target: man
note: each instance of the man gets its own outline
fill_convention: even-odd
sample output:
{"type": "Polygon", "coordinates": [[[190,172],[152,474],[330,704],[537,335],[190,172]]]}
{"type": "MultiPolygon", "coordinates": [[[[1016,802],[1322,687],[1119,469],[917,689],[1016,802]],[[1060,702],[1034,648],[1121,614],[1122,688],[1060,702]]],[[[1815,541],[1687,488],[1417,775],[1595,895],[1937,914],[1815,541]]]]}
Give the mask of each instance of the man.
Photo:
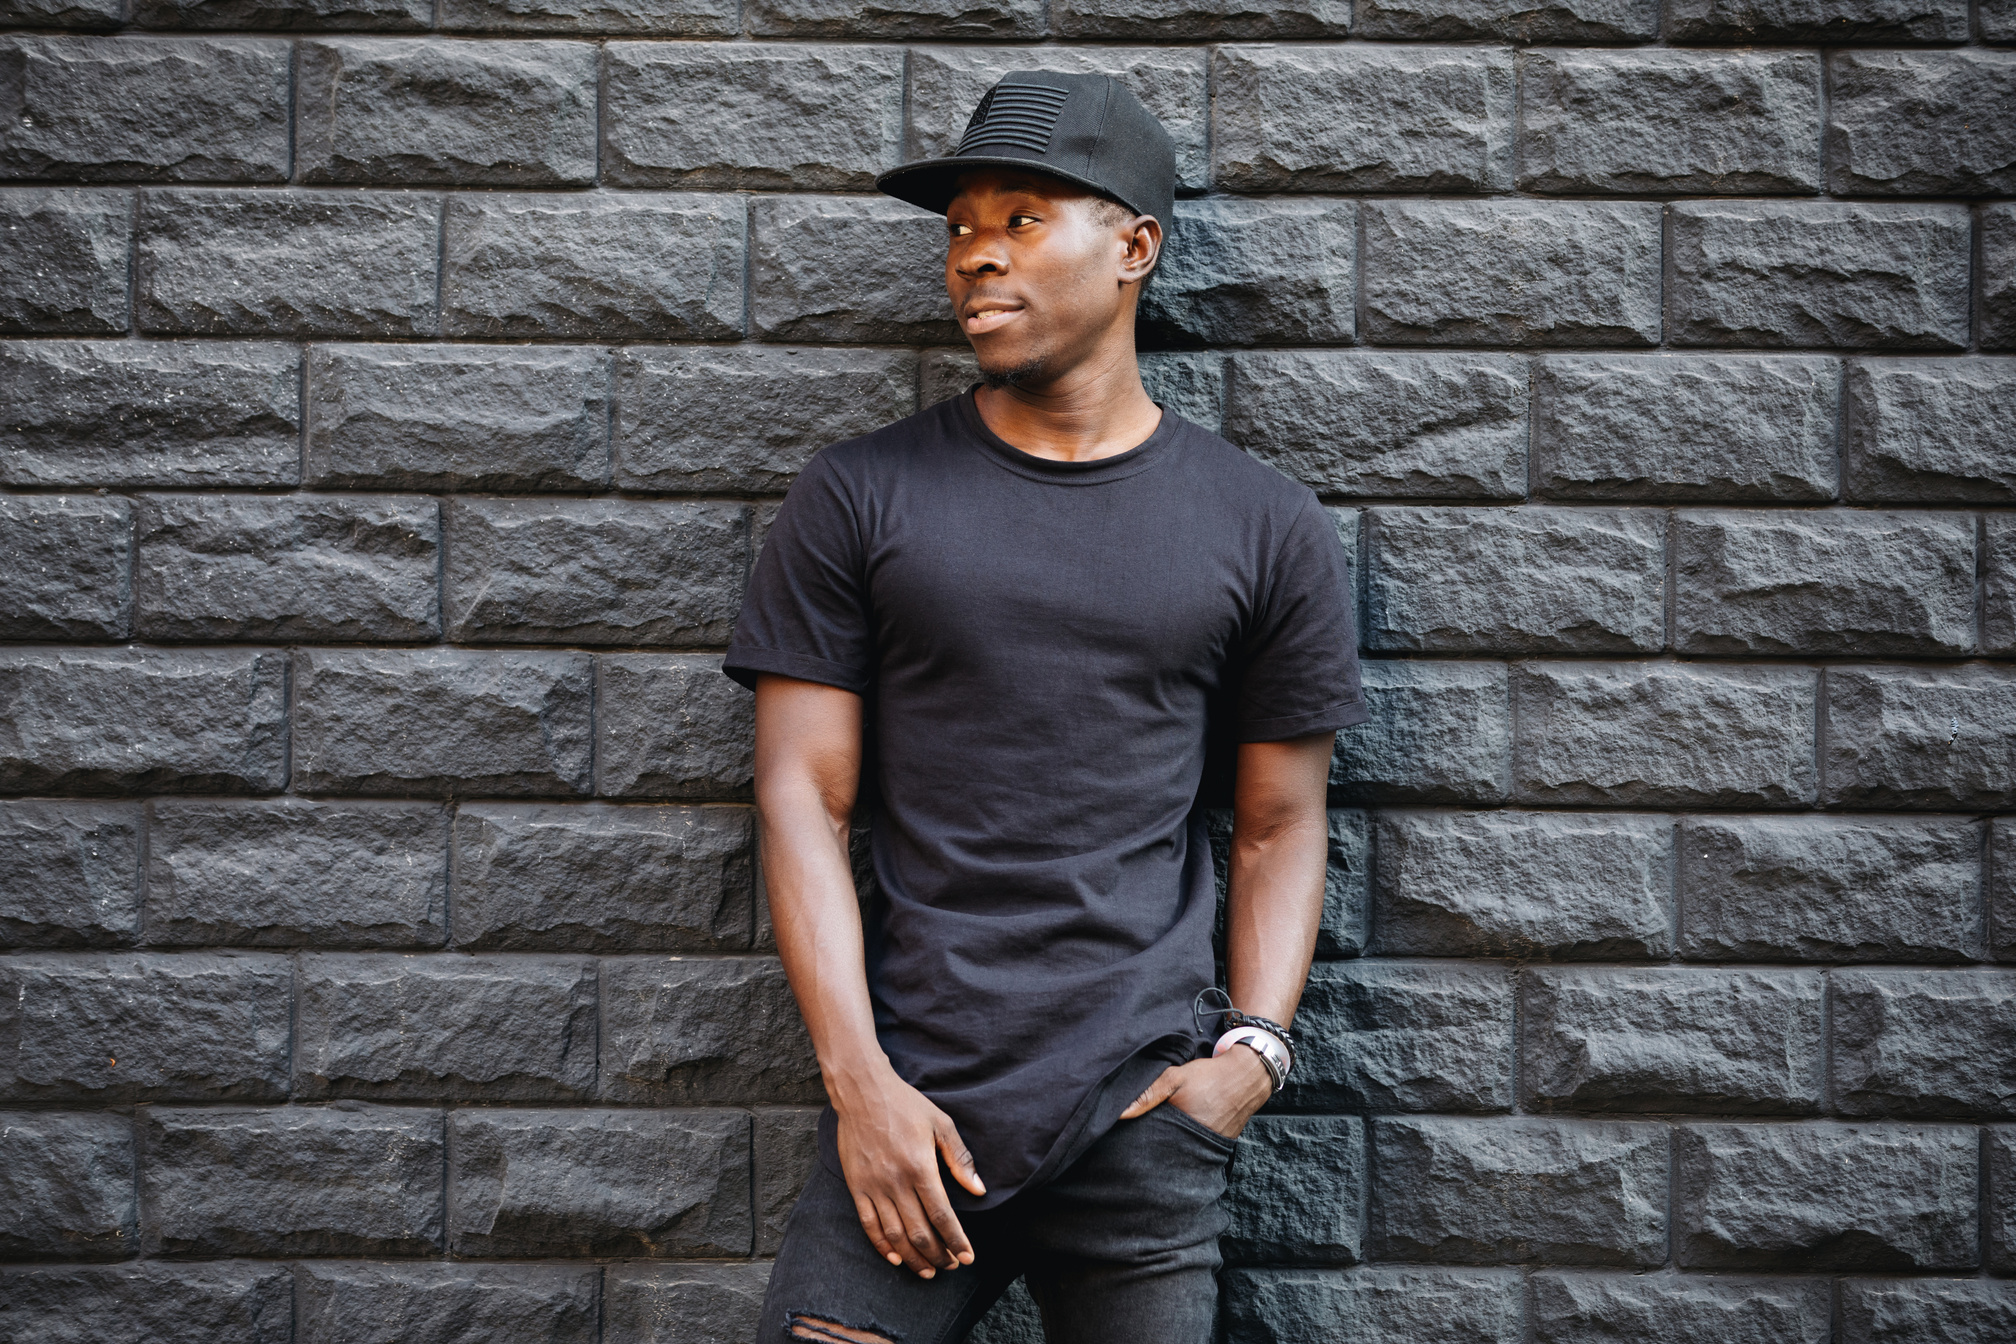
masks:
{"type": "Polygon", "coordinates": [[[1160,123],[1111,78],[1023,71],[1003,77],[978,107],[956,154],[885,173],[882,190],[947,216],[946,288],[985,381],[956,399],[818,454],[792,487],[767,538],[725,664],[756,696],[756,789],[771,918],[832,1102],[819,1123],[820,1159],[791,1217],[765,1302],[761,1338],[907,1344],[958,1340],[1016,1277],[1026,1277],[1052,1342],[1202,1344],[1212,1336],[1224,1176],[1238,1133],[1292,1064],[1286,1034],[1313,952],[1326,860],[1325,787],[1334,731],[1362,720],[1345,556],[1314,495],[1151,401],[1136,370],[1133,319],[1172,214],[1174,150],[1160,123]],[[1236,1032],[1205,1031],[1196,1000],[1213,982],[1214,882],[1198,801],[1211,740],[1233,743],[1237,766],[1224,954],[1236,1032]],[[874,877],[866,909],[858,906],[847,845],[858,798],[871,819],[874,877]]]}

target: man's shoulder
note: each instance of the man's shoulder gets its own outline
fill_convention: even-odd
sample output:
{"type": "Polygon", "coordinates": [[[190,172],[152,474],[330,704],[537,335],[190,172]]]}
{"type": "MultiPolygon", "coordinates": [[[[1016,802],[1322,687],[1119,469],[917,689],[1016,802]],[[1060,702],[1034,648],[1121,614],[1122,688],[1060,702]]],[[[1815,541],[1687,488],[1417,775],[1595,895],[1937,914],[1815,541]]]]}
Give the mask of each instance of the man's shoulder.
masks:
{"type": "Polygon", "coordinates": [[[1203,427],[1177,416],[1183,425],[1187,471],[1208,480],[1213,488],[1225,492],[1228,499],[1247,507],[1281,509],[1295,514],[1316,498],[1313,490],[1203,427]]]}
{"type": "Polygon", "coordinates": [[[926,407],[904,418],[864,434],[826,444],[814,455],[813,462],[822,469],[857,478],[863,473],[899,463],[942,442],[957,430],[954,403],[947,401],[926,407]]]}

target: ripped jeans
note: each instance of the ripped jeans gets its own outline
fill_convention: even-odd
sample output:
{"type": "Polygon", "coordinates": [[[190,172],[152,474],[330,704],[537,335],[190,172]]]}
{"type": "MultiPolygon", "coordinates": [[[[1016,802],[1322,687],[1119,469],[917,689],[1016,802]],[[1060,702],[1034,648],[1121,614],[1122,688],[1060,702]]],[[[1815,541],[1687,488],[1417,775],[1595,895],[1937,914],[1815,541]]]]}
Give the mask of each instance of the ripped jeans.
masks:
{"type": "Polygon", "coordinates": [[[1235,1144],[1166,1102],[1137,1119],[1120,1121],[1050,1183],[1017,1193],[996,1208],[960,1215],[975,1252],[975,1264],[924,1279],[883,1259],[862,1230],[846,1184],[818,1163],[792,1212],[766,1293],[757,1344],[813,1339],[828,1344],[884,1339],[894,1344],[957,1344],[1018,1277],[1025,1278],[1051,1344],[1210,1344],[1217,1300],[1218,1239],[1228,1220],[1219,1206],[1235,1144]]]}

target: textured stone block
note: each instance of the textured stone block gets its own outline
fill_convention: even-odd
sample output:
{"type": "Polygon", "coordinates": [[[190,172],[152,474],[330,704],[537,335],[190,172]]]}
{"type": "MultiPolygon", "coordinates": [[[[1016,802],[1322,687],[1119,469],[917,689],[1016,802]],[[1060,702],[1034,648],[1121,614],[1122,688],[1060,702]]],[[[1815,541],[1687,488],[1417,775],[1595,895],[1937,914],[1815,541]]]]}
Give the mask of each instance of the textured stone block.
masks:
{"type": "Polygon", "coordinates": [[[1354,330],[1355,250],[1355,207],[1351,202],[1214,198],[1179,203],[1165,252],[1143,297],[1138,326],[1145,339],[1179,345],[1320,344],[1349,342],[1354,330]]]}
{"type": "Polygon", "coordinates": [[[1351,7],[1342,0],[1268,0],[1267,4],[1246,0],[1060,0],[1051,10],[1051,22],[1058,36],[1136,40],[1146,32],[1170,39],[1238,40],[1345,36],[1351,21],[1351,7]]]}
{"type": "Polygon", "coordinates": [[[490,1267],[453,1264],[394,1265],[333,1261],[304,1263],[299,1270],[299,1309],[294,1339],[301,1344],[404,1344],[408,1341],[507,1339],[533,1344],[596,1344],[600,1271],[595,1265],[490,1267]]]}
{"type": "MultiPolygon", "coordinates": [[[[1980,209],[1980,268],[1977,312],[1978,338],[1983,349],[2016,349],[2016,204],[1989,204],[1980,209]]],[[[2011,40],[2016,40],[2016,8],[2012,8],[2011,40]]]]}
{"type": "MultiPolygon", "coordinates": [[[[1209,185],[1208,124],[1210,101],[1206,91],[1206,53],[1200,50],[1163,47],[1045,47],[1039,56],[1027,47],[913,47],[909,54],[909,122],[903,162],[953,153],[973,110],[989,87],[1009,71],[1036,68],[1062,73],[1105,73],[1119,79],[1162,123],[1175,145],[1179,192],[1201,192],[1209,185]]],[[[1134,27],[1126,37],[1138,42],[1144,33],[1134,27]]]]}
{"type": "Polygon", "coordinates": [[[359,792],[438,796],[470,792],[506,796],[585,794],[589,788],[592,676],[589,656],[576,653],[484,653],[447,650],[316,651],[300,654],[295,669],[294,784],[309,792],[359,792]]]}
{"type": "Polygon", "coordinates": [[[1990,1344],[2016,1336],[2016,1284],[1974,1280],[1931,1279],[1927,1280],[1847,1280],[1841,1287],[1842,1344],[1911,1344],[1936,1340],[1943,1344],[1990,1344]]]}
{"type": "Polygon", "coordinates": [[[672,957],[609,959],[603,966],[601,1097],[609,1102],[678,1105],[812,1104],[825,1101],[817,1062],[780,964],[773,958],[672,957]]]}
{"type": "Polygon", "coordinates": [[[0,803],[0,947],[114,945],[133,941],[139,932],[140,904],[139,880],[141,816],[137,805],[93,802],[53,803],[17,800],[0,803]]]}
{"type": "Polygon", "coordinates": [[[774,1255],[780,1245],[792,1208],[818,1161],[816,1129],[820,1110],[812,1108],[766,1108],[755,1110],[753,1139],[756,1240],[755,1251],[759,1255],[774,1255]]]}
{"type": "Polygon", "coordinates": [[[609,34],[648,34],[663,37],[733,37],[739,30],[736,0],[440,0],[437,26],[453,31],[609,34]]]}
{"type": "Polygon", "coordinates": [[[1970,501],[2001,503],[2016,501],[2016,461],[2007,449],[2006,427],[2016,415],[2016,358],[1961,358],[1957,359],[1873,359],[1852,361],[1848,373],[1847,490],[1852,499],[1871,501],[1970,501]]]}
{"type": "Polygon", "coordinates": [[[70,180],[280,182],[289,176],[289,50],[283,41],[235,38],[147,40],[63,36],[0,38],[0,67],[9,68],[9,118],[0,133],[0,177],[70,180]]]}
{"type": "Polygon", "coordinates": [[[1525,495],[1527,474],[1527,372],[1524,361],[1505,355],[1270,351],[1233,355],[1224,416],[1224,434],[1255,456],[1320,492],[1352,495],[1516,499],[1525,495]]]}
{"type": "Polygon", "coordinates": [[[715,339],[739,336],[743,330],[744,202],[734,195],[601,193],[591,195],[457,195],[449,200],[442,291],[445,334],[466,336],[715,339]]]}
{"type": "Polygon", "coordinates": [[[440,212],[438,198],[392,193],[260,193],[188,190],[147,192],[141,205],[135,279],[138,322],[143,331],[168,334],[239,334],[283,337],[431,335],[437,324],[437,260],[440,212]]]}
{"type": "Polygon", "coordinates": [[[1363,334],[1376,343],[1540,345],[1653,344],[1660,338],[1661,208],[1651,203],[1549,203],[1525,201],[1390,201],[1365,202],[1363,218],[1363,334]]]}
{"type": "Polygon", "coordinates": [[[770,1264],[760,1261],[752,1263],[694,1264],[658,1266],[614,1265],[606,1272],[603,1287],[603,1340],[610,1344],[738,1344],[757,1335],[770,1264]]]}
{"type": "Polygon", "coordinates": [[[1822,177],[1819,151],[1821,63],[1816,53],[1784,51],[1714,52],[1642,49],[1535,51],[1524,59],[1520,127],[1520,186],[1528,191],[1572,193],[1718,193],[1817,192],[1822,177]]]}
{"type": "Polygon", "coordinates": [[[819,446],[868,432],[911,414],[917,407],[915,357],[904,351],[701,346],[684,348],[632,348],[619,353],[616,369],[615,482],[620,488],[685,492],[722,491],[774,492],[786,489],[819,446]]]}
{"type": "Polygon", "coordinates": [[[173,792],[267,792],[282,789],[288,777],[284,655],[269,651],[116,649],[27,650],[0,655],[0,789],[36,793],[173,792]]]}
{"type": "Polygon", "coordinates": [[[641,42],[609,44],[604,112],[604,180],[617,185],[724,189],[869,190],[877,173],[900,162],[905,58],[902,49],[885,46],[641,42]]]}
{"type": "Polygon", "coordinates": [[[1371,1244],[1374,1257],[1461,1263],[1541,1263],[1646,1266],[1663,1263],[1667,1252],[1667,1127],[1654,1122],[1574,1121],[1518,1117],[1489,1119],[1414,1117],[1372,1121],[1374,1179],[1371,1210],[1371,1244]]]}
{"type": "Polygon", "coordinates": [[[2016,1037],[2016,975],[1991,971],[1845,970],[1831,974],[1832,1081],[1836,1109],[1849,1115],[2016,1118],[2016,1053],[2009,1046],[2016,1037]]]}
{"type": "Polygon", "coordinates": [[[712,799],[748,797],[753,770],[753,698],[721,674],[717,655],[637,655],[601,655],[597,717],[596,792],[607,796],[712,799]]]}
{"type": "Polygon", "coordinates": [[[0,193],[0,331],[32,333],[104,333],[124,331],[128,325],[132,193],[106,189],[18,189],[0,193]]]}
{"type": "Polygon", "coordinates": [[[2016,1269],[2016,1129],[1998,1125],[1983,1131],[1986,1168],[1984,1175],[1985,1196],[1984,1209],[1987,1264],[1991,1271],[2005,1275],[2016,1269]]]}
{"type": "Polygon", "coordinates": [[[1241,1270],[1225,1275],[1224,1310],[1232,1338],[1244,1344],[1302,1344],[1327,1338],[1375,1339],[1395,1344],[1515,1344],[1524,1338],[1521,1326],[1523,1286],[1517,1271],[1366,1267],[1347,1271],[1293,1270],[1241,1270]]]}
{"type": "Polygon", "coordinates": [[[1496,663],[1371,661],[1364,665],[1363,680],[1372,719],[1341,739],[1329,775],[1331,790],[1348,801],[1407,802],[1498,802],[1506,798],[1512,745],[1506,666],[1496,663]]]}
{"type": "Polygon", "coordinates": [[[740,503],[609,500],[462,500],[449,511],[452,538],[445,571],[444,606],[451,638],[469,643],[548,643],[680,647],[727,644],[742,597],[749,550],[748,513],[740,503]]]}
{"type": "Polygon", "coordinates": [[[1817,675],[1806,668],[1699,664],[1533,663],[1518,667],[1511,681],[1519,732],[1513,755],[1514,797],[1522,802],[1638,806],[1780,807],[1810,804],[1816,797],[1815,714],[1817,675]]]}
{"type": "Polygon", "coordinates": [[[1983,520],[1983,550],[1980,648],[1983,653],[2008,655],[2016,652],[2016,520],[2005,514],[1987,514],[1983,520]]]}
{"type": "Polygon", "coordinates": [[[2016,103],[2016,52],[1972,49],[1934,52],[1838,52],[1831,54],[1827,136],[1830,189],[1838,194],[1968,195],[2016,193],[2016,125],[1987,110],[2016,103]]]}
{"type": "Polygon", "coordinates": [[[530,186],[587,185],[596,177],[596,48],[586,43],[367,38],[303,42],[299,49],[299,121],[296,152],[301,179],[313,183],[530,186]]]}
{"type": "Polygon", "coordinates": [[[117,27],[124,21],[124,5],[117,0],[5,0],[0,5],[0,21],[10,26],[82,28],[117,27]]]}
{"type": "Polygon", "coordinates": [[[1684,1125],[1675,1132],[1675,1259],[1686,1268],[1918,1271],[1965,1268],[1977,1263],[1976,1226],[1979,1142],[1973,1129],[1955,1125],[1809,1124],[1702,1124],[1684,1125]]]}
{"type": "Polygon", "coordinates": [[[1503,968],[1395,964],[1362,960],[1318,963],[1313,969],[1300,1006],[1297,1063],[1280,1100],[1297,1109],[1371,1111],[1489,1111],[1509,1109],[1512,1100],[1514,1006],[1512,980],[1503,968]]]}
{"type": "Polygon", "coordinates": [[[1953,349],[1967,344],[1969,222],[1964,206],[1807,202],[1680,202],[1671,207],[1671,277],[1667,294],[1670,339],[1678,345],[1829,346],[1953,349]]]}
{"type": "Polygon", "coordinates": [[[1355,1116],[1296,1116],[1260,1115],[1250,1120],[1241,1137],[1224,1206],[1232,1222],[1222,1241],[1222,1251],[1233,1263],[1355,1264],[1363,1252],[1363,1209],[1366,1179],[1364,1122],[1355,1116]]]}
{"type": "Polygon", "coordinates": [[[1672,822],[1660,817],[1571,813],[1382,811],[1378,816],[1374,889],[1376,939],[1372,951],[1383,956],[1563,957],[1605,959],[1661,958],[1670,955],[1672,822]]]}
{"type": "Polygon", "coordinates": [[[1650,1344],[1669,1339],[1713,1339],[1729,1344],[1830,1344],[1831,1294],[1825,1280],[1547,1272],[1532,1276],[1534,1344],[1650,1344]]]}
{"type": "Polygon", "coordinates": [[[1528,509],[1382,508],[1370,509],[1362,639],[1366,649],[1449,653],[1654,652],[1664,644],[1665,516],[1652,510],[1528,509]],[[1468,575],[1466,583],[1450,583],[1451,574],[1468,575]]]}
{"type": "Polygon", "coordinates": [[[1405,40],[1500,38],[1523,42],[1650,40],[1658,31],[1658,7],[1649,0],[1570,0],[1538,7],[1529,0],[1362,0],[1355,14],[1355,33],[1364,38],[1405,40]]]}
{"type": "Polygon", "coordinates": [[[356,1096],[383,1100],[570,1100],[584,1098],[595,1084],[595,963],[583,958],[473,957],[454,955],[418,958],[363,954],[327,954],[301,959],[294,1064],[296,1097],[306,1100],[356,1096]]]}
{"type": "Polygon", "coordinates": [[[455,944],[485,950],[727,951],[747,949],[751,938],[753,814],[741,807],[470,804],[457,810],[455,944]]]}
{"type": "Polygon", "coordinates": [[[365,29],[405,32],[429,27],[433,6],[426,0],[132,0],[133,20],[143,27],[162,29],[346,30],[365,29]]]}
{"type": "Polygon", "coordinates": [[[153,944],[289,946],[428,947],[444,942],[448,885],[448,820],[440,807],[422,804],[324,804],[279,798],[269,802],[162,801],[152,808],[148,839],[146,911],[148,941],[153,944]]]}
{"type": "Polygon", "coordinates": [[[145,1235],[148,1252],[176,1255],[426,1255],[441,1250],[444,1153],[442,1117],[435,1111],[347,1104],[335,1107],[150,1111],[144,1121],[143,1205],[150,1213],[145,1235]]]}
{"type": "Polygon", "coordinates": [[[1821,501],[1833,498],[1836,489],[1840,370],[1838,360],[1808,356],[1730,356],[1590,355],[1548,357],[1536,362],[1533,415],[1534,483],[1540,493],[1566,499],[1821,501]]]}
{"type": "Polygon", "coordinates": [[[2005,42],[2016,40],[2016,6],[2012,6],[2008,0],[1983,0],[1978,9],[1980,35],[1988,41],[2005,42]]]}
{"type": "Polygon", "coordinates": [[[300,359],[296,349],[267,343],[66,341],[0,342],[0,422],[7,430],[7,449],[0,457],[0,482],[26,486],[79,485],[130,486],[290,485],[299,481],[300,359]]]}
{"type": "Polygon", "coordinates": [[[1962,42],[1968,35],[1967,6],[1960,0],[1675,0],[1667,15],[1667,36],[1685,40],[1868,42],[1962,42]]]}
{"type": "Polygon", "coordinates": [[[1972,517],[1944,512],[1679,512],[1674,521],[1674,640],[1683,654],[1815,654],[1947,656],[1968,653],[1974,646],[1975,529],[1972,517]]]}
{"type": "MultiPolygon", "coordinates": [[[[0,1230],[0,1256],[10,1259],[120,1260],[134,1254],[137,1240],[132,1123],[128,1117],[111,1114],[63,1114],[51,1112],[0,1113],[0,1201],[10,1212],[0,1230]]],[[[0,1330],[5,1328],[12,1311],[0,1315],[0,1330]]]]}
{"type": "Polygon", "coordinates": [[[594,348],[387,345],[316,347],[310,354],[306,453],[308,478],[315,484],[340,488],[377,487],[521,491],[596,489],[608,480],[609,464],[610,376],[608,353],[594,348]]]}
{"type": "Polygon", "coordinates": [[[453,1114],[452,1250],[462,1256],[585,1256],[704,1257],[747,1256],[751,1245],[749,1116],[737,1111],[559,1110],[471,1109],[453,1114]]]}
{"type": "Polygon", "coordinates": [[[6,1303],[0,1326],[10,1344],[103,1344],[116,1340],[145,1340],[176,1344],[229,1340],[266,1344],[290,1338],[293,1320],[293,1269],[285,1264],[232,1263],[218,1264],[139,1262],[120,1266],[68,1266],[0,1271],[0,1300],[6,1303]]]}
{"type": "Polygon", "coordinates": [[[1991,930],[1990,955],[2000,961],[2016,961],[2016,819],[2001,817],[1991,822],[1988,858],[1988,895],[1987,906],[1991,930]]]}
{"type": "Polygon", "coordinates": [[[1829,668],[1825,706],[1826,780],[1824,802],[1868,807],[2001,808],[2016,806],[2016,669],[1987,665],[1959,667],[1829,668]]]}
{"type": "Polygon", "coordinates": [[[132,507],[125,499],[43,495],[0,497],[0,568],[12,577],[0,595],[0,638],[79,641],[121,639],[127,634],[130,620],[129,568],[131,561],[132,507]]]}
{"type": "Polygon", "coordinates": [[[159,640],[416,641],[438,636],[439,509],[431,498],[341,496],[209,496],[176,494],[147,497],[141,510],[133,582],[136,633],[159,640]]]}
{"type": "Polygon", "coordinates": [[[1529,1109],[1614,1112],[1813,1113],[1821,1107],[1826,1054],[1823,1038],[1823,978],[1819,971],[1758,971],[1668,967],[1636,969],[1532,967],[1521,972],[1521,1099],[1529,1109]]]}
{"type": "Polygon", "coordinates": [[[1968,821],[1808,817],[1693,817],[1684,820],[1679,843],[1680,955],[1700,960],[1953,961],[1981,955],[1982,831],[1968,821]]]}
{"type": "Polygon", "coordinates": [[[35,1100],[84,1099],[105,1102],[144,1100],[270,1100],[286,1095],[291,971],[285,958],[262,954],[77,954],[28,954],[0,960],[0,1095],[35,1100]]]}
{"type": "Polygon", "coordinates": [[[1225,362],[1216,353],[1172,352],[1141,353],[1137,360],[1145,389],[1151,398],[1168,410],[1214,433],[1219,433],[1223,426],[1226,391],[1225,362]]]}
{"type": "Polygon", "coordinates": [[[893,199],[869,197],[773,196],[756,199],[751,224],[751,319],[757,332],[773,340],[902,344],[945,343],[962,339],[944,290],[945,223],[939,216],[893,199]]]}
{"type": "Polygon", "coordinates": [[[1356,46],[1221,47],[1213,73],[1213,168],[1217,186],[1238,191],[1408,191],[1463,192],[1501,190],[1510,184],[1514,110],[1512,56],[1503,47],[1356,46]]]}
{"type": "MultiPolygon", "coordinates": [[[[754,0],[748,11],[750,32],[758,36],[811,37],[948,38],[957,39],[1042,37],[1047,30],[1044,5],[1035,0],[910,0],[868,7],[845,0],[754,0]]],[[[1132,31],[1119,36],[1136,36],[1132,31]]]]}

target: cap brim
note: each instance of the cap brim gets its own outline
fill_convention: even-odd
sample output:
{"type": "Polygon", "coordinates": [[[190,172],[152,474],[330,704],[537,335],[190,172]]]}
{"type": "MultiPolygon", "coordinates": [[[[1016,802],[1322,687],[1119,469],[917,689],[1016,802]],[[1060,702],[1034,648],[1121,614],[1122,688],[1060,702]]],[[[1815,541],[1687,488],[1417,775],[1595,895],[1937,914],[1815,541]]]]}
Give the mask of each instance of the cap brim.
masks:
{"type": "Polygon", "coordinates": [[[1023,157],[975,155],[924,160],[886,171],[878,176],[874,185],[883,193],[942,215],[957,192],[957,179],[961,174],[979,168],[1000,167],[1052,177],[1119,201],[1137,214],[1148,213],[1121,197],[1109,187],[1083,176],[1061,170],[1041,161],[1023,157]]]}

